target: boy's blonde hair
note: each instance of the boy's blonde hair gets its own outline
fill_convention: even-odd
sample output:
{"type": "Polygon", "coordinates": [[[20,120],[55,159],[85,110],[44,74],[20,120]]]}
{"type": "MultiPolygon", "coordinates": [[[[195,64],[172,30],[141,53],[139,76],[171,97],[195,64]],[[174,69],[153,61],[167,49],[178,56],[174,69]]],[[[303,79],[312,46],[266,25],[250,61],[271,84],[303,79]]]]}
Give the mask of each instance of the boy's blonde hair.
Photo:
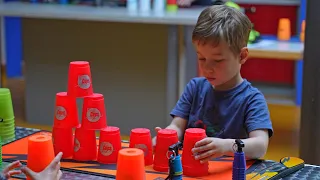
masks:
{"type": "Polygon", "coordinates": [[[242,48],[247,46],[249,35],[252,28],[252,23],[246,15],[240,11],[234,8],[223,5],[213,5],[203,10],[199,16],[198,20],[193,32],[192,40],[204,44],[208,42],[213,43],[214,46],[218,45],[220,42],[225,41],[229,46],[232,52],[236,54],[240,53],[241,49],[242,48]]]}

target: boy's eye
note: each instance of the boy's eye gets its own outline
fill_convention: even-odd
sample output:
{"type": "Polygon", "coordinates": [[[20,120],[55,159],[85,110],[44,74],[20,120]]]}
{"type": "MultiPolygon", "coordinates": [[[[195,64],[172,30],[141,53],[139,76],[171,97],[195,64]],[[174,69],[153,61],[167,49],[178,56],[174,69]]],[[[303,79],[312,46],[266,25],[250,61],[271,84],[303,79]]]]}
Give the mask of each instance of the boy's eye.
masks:
{"type": "Polygon", "coordinates": [[[218,60],[215,60],[215,62],[222,62],[224,60],[222,59],[218,60]]]}
{"type": "Polygon", "coordinates": [[[200,61],[205,61],[207,59],[203,58],[199,58],[200,61]]]}

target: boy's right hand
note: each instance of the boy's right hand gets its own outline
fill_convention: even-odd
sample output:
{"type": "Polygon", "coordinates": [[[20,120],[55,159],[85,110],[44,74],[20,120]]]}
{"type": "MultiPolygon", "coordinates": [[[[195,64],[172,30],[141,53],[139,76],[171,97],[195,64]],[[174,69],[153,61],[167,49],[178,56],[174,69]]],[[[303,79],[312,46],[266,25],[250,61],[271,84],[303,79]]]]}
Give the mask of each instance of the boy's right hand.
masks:
{"type": "MultiPolygon", "coordinates": [[[[152,144],[154,148],[156,144],[156,136],[152,139],[152,144]]],[[[156,134],[159,133],[157,132],[163,128],[157,127],[155,127],[156,134]]]]}

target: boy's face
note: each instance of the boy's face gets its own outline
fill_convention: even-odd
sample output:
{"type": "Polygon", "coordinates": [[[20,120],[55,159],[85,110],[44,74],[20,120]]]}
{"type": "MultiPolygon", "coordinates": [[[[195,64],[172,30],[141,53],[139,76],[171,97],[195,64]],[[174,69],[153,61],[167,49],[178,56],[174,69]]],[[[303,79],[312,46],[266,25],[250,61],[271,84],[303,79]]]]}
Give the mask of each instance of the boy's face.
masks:
{"type": "Polygon", "coordinates": [[[248,49],[244,47],[238,55],[234,54],[225,42],[221,42],[218,46],[213,46],[212,44],[208,43],[203,44],[196,41],[195,46],[197,53],[199,65],[202,75],[206,77],[211,84],[216,87],[222,86],[225,84],[229,84],[231,85],[237,82],[232,82],[233,80],[235,81],[240,74],[240,69],[242,64],[246,61],[248,54],[248,49]]]}

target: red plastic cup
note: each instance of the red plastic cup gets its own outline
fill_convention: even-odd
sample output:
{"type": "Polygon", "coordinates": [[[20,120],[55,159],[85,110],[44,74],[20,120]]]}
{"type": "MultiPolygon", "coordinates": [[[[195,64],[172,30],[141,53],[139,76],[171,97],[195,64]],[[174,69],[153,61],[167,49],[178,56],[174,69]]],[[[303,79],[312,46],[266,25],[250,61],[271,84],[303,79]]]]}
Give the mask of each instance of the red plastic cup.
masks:
{"type": "Polygon", "coordinates": [[[193,155],[192,150],[194,147],[196,142],[200,141],[206,137],[206,134],[204,129],[196,128],[190,128],[185,131],[183,147],[182,158],[183,174],[187,176],[194,177],[196,177],[208,175],[208,163],[201,164],[199,160],[195,160],[195,156],[193,155]]]}
{"type": "Polygon", "coordinates": [[[56,94],[56,96],[54,122],[54,127],[61,128],[73,128],[78,126],[79,125],[77,108],[76,101],[76,100],[74,97],[68,96],[66,92],[60,92],[56,94]]]}
{"type": "Polygon", "coordinates": [[[105,164],[113,164],[117,162],[118,154],[118,153],[121,148],[121,140],[120,129],[117,127],[109,126],[105,128],[100,130],[99,146],[98,153],[98,162],[105,164]]]}
{"type": "MultiPolygon", "coordinates": [[[[40,134],[32,135],[32,136],[28,138],[28,144],[27,167],[31,169],[33,171],[38,173],[39,172],[43,171],[51,162],[54,158],[54,153],[51,134],[50,136],[49,133],[42,133],[40,134]]],[[[31,180],[32,178],[28,176],[27,175],[27,180],[31,180]]]]}
{"type": "Polygon", "coordinates": [[[70,62],[69,66],[68,85],[68,94],[71,96],[78,97],[82,97],[87,96],[93,94],[92,80],[91,76],[91,72],[89,62],[85,61],[72,61],[74,62],[70,62]]]}
{"type": "Polygon", "coordinates": [[[62,158],[67,158],[72,157],[73,153],[74,143],[74,137],[72,128],[61,128],[53,127],[52,136],[54,151],[54,152],[56,156],[59,152],[63,152],[63,154],[62,158]]]}
{"type": "Polygon", "coordinates": [[[153,157],[152,146],[152,142],[151,137],[150,130],[145,128],[136,128],[131,130],[129,147],[132,148],[137,148],[143,150],[144,154],[145,165],[147,166],[153,164],[153,157]]]}
{"type": "Polygon", "coordinates": [[[176,3],[177,5],[176,0],[168,0],[167,3],[169,5],[176,5],[176,3]]]}
{"type": "Polygon", "coordinates": [[[77,127],[75,133],[74,146],[73,159],[81,161],[87,161],[96,160],[97,156],[97,147],[95,131],[82,128],[80,125],[78,128],[77,127]]]}
{"type": "Polygon", "coordinates": [[[168,172],[169,168],[168,163],[168,159],[167,154],[169,147],[170,146],[177,143],[178,141],[178,136],[176,131],[175,130],[167,129],[161,129],[157,134],[155,150],[154,159],[153,169],[157,171],[164,172],[168,172]]]}
{"type": "Polygon", "coordinates": [[[83,109],[82,116],[82,126],[84,129],[99,130],[106,127],[107,125],[107,120],[106,113],[105,109],[104,98],[102,94],[94,93],[93,95],[84,97],[83,109]]]}

